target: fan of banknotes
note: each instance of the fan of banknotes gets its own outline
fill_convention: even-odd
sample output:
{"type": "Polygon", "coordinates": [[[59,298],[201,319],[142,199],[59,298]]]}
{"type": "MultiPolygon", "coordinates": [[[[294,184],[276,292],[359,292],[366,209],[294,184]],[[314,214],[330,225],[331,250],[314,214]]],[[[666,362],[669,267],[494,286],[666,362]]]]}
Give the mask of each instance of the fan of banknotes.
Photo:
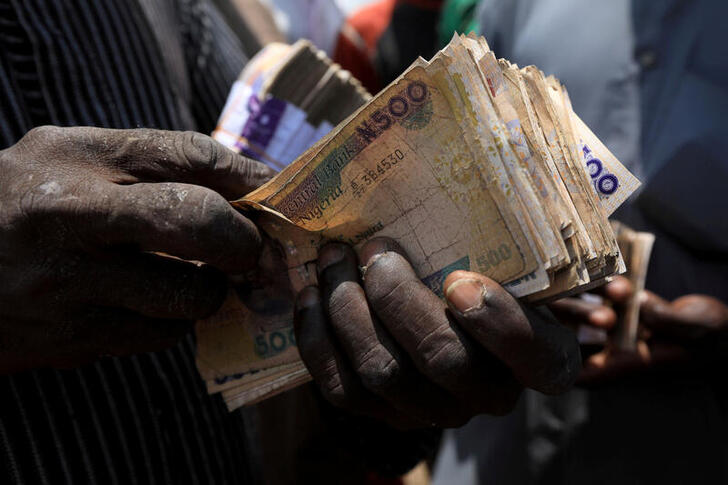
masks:
{"type": "MultiPolygon", "coordinates": [[[[221,392],[230,410],[262,399],[311,379],[297,354],[292,328],[291,295],[316,280],[315,263],[318,247],[328,240],[339,240],[357,246],[373,236],[393,237],[404,248],[423,283],[442,296],[442,284],[448,273],[460,268],[480,272],[499,282],[516,297],[539,303],[587,289],[626,269],[608,217],[640,184],[573,112],[565,87],[533,66],[521,68],[495,56],[483,37],[457,36],[429,62],[419,58],[407,71],[316,142],[313,135],[294,147],[289,140],[296,136],[280,128],[271,129],[267,143],[257,142],[255,151],[246,125],[251,113],[235,108],[235,88],[214,136],[225,144],[277,167],[289,159],[271,154],[301,151],[273,180],[233,204],[244,210],[253,211],[271,243],[265,249],[259,272],[241,278],[218,314],[197,323],[198,367],[211,392],[221,392]]],[[[250,89],[259,104],[288,99],[301,109],[312,126],[336,115],[312,117],[299,97],[290,95],[305,78],[307,86],[323,84],[313,80],[323,69],[309,67],[288,49],[282,60],[265,70],[254,60],[240,79],[259,78],[264,89],[250,89]]],[[[356,103],[335,103],[324,86],[306,106],[326,104],[343,119],[356,103]],[[316,97],[326,97],[327,103],[317,103],[316,97]]],[[[322,55],[305,55],[307,62],[322,62],[322,55]]],[[[356,84],[362,104],[367,98],[356,84]]]]}

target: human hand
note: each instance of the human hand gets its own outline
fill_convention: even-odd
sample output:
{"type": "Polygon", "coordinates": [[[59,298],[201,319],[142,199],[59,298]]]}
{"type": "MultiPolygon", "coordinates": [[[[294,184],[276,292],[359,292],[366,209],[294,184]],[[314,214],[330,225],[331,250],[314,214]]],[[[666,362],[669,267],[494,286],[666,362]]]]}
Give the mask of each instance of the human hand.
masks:
{"type": "Polygon", "coordinates": [[[524,385],[550,394],[564,391],[572,384],[580,369],[579,347],[573,332],[557,323],[544,309],[530,309],[521,305],[497,283],[477,273],[456,270],[444,282],[445,303],[428,289],[416,275],[401,248],[391,239],[375,238],[363,246],[359,260],[353,250],[344,244],[332,243],[321,249],[318,260],[319,287],[309,286],[299,293],[296,306],[296,337],[301,355],[326,400],[357,413],[376,417],[400,428],[413,428],[434,425],[459,426],[478,413],[505,414],[513,408],[524,385]],[[366,266],[364,277],[360,280],[359,261],[366,266]]]}
{"type": "MultiPolygon", "coordinates": [[[[585,362],[579,382],[586,385],[600,383],[628,375],[655,369],[687,360],[692,349],[707,341],[714,345],[724,342],[728,331],[728,307],[717,299],[704,295],[687,295],[670,302],[649,291],[645,290],[640,296],[640,335],[635,352],[622,351],[610,347],[589,357],[585,362]]],[[[604,303],[589,302],[576,298],[568,298],[552,303],[550,307],[555,316],[565,323],[589,325],[609,330],[615,326],[624,305],[635,291],[627,278],[618,276],[597,291],[605,298],[604,303]]]]}
{"type": "Polygon", "coordinates": [[[263,165],[237,155],[200,133],[147,130],[114,130],[83,127],[70,128],[42,127],[29,131],[18,143],[0,153],[0,372],[11,372],[44,365],[72,366],[104,354],[114,355],[159,349],[172,344],[190,328],[191,321],[209,315],[223,302],[227,284],[224,272],[237,273],[254,266],[262,239],[254,224],[237,212],[226,200],[243,195],[269,178],[272,172],[263,165]],[[150,253],[157,252],[209,264],[193,263],[150,253]]]}

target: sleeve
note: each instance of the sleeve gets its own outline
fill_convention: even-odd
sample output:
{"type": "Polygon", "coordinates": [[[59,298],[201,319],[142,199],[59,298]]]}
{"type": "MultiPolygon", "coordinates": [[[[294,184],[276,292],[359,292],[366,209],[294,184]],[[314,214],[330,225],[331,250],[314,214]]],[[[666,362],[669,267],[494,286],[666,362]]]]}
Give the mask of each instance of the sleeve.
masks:
{"type": "Polygon", "coordinates": [[[205,134],[213,130],[232,85],[247,61],[241,43],[215,6],[208,0],[179,0],[178,4],[186,63],[191,84],[191,109],[199,130],[205,134]]]}

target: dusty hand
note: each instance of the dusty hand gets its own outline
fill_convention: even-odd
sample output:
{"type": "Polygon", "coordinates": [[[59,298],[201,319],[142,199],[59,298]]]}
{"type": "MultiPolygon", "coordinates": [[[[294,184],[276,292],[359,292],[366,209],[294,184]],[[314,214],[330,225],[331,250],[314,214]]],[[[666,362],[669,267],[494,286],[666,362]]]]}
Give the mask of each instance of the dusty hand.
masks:
{"type": "Polygon", "coordinates": [[[238,197],[265,181],[272,174],[264,165],[239,157],[204,135],[190,132],[43,127],[32,130],[14,146],[0,152],[0,363],[0,373],[45,365],[73,365],[103,354],[120,354],[156,349],[170,344],[189,329],[189,321],[208,315],[219,306],[226,290],[225,272],[237,273],[255,265],[261,238],[254,225],[230,206],[226,199],[238,197]],[[152,251],[209,264],[203,265],[155,255],[152,251]]]}
{"type": "Polygon", "coordinates": [[[441,300],[419,280],[401,249],[391,239],[380,238],[370,241],[362,249],[359,260],[351,248],[342,244],[328,244],[319,253],[319,286],[305,288],[298,296],[296,316],[297,341],[303,359],[327,400],[354,412],[374,416],[401,428],[435,425],[459,426],[478,413],[504,414],[512,409],[524,385],[552,394],[563,391],[572,384],[580,369],[580,355],[574,333],[555,322],[548,313],[523,307],[495,282],[479,274],[461,271],[450,274],[443,285],[448,303],[441,300]],[[366,266],[364,278],[360,280],[359,261],[366,266]]]}

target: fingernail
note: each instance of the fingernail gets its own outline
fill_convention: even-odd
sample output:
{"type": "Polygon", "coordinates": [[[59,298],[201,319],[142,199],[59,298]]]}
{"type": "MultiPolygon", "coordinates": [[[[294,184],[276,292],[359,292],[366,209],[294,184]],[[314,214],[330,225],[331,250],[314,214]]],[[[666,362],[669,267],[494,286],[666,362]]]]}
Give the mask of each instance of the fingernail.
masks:
{"type": "Polygon", "coordinates": [[[362,248],[360,254],[360,259],[364,262],[365,266],[369,266],[382,255],[390,251],[397,251],[398,249],[396,242],[387,238],[376,238],[367,242],[362,248]]]}
{"type": "Polygon", "coordinates": [[[648,299],[648,294],[644,291],[640,291],[638,298],[639,303],[642,304],[646,302],[649,298],[648,299]]]}
{"type": "Polygon", "coordinates": [[[362,266],[360,266],[360,270],[362,279],[365,280],[367,271],[376,263],[376,261],[386,254],[387,253],[377,253],[379,254],[375,254],[369,258],[367,264],[362,266]]]}
{"type": "Polygon", "coordinates": [[[319,254],[317,265],[319,274],[323,272],[327,268],[342,261],[344,257],[344,252],[343,247],[339,244],[328,244],[322,248],[319,254]]]}
{"type": "Polygon", "coordinates": [[[480,308],[484,305],[487,290],[485,286],[481,281],[473,279],[460,279],[452,283],[446,290],[446,298],[448,302],[457,312],[464,313],[480,308]]]}

